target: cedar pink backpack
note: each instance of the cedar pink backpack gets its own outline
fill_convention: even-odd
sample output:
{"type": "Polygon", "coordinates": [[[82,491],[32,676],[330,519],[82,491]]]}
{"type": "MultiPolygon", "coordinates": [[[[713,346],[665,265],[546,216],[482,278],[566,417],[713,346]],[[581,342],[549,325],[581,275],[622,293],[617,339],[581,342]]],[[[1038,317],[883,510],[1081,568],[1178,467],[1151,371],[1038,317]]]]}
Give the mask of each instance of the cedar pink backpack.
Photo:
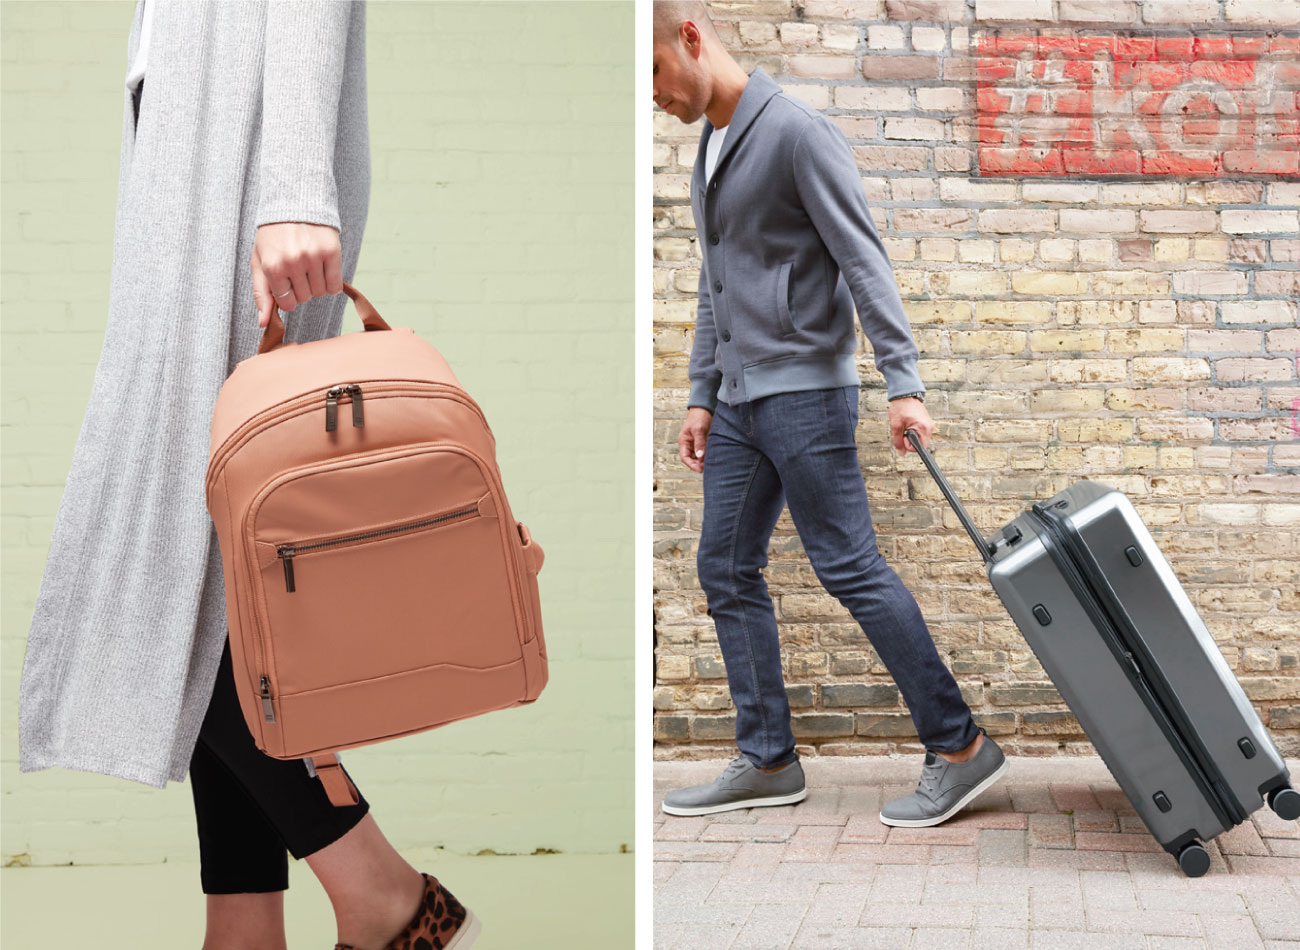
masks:
{"type": "Polygon", "coordinates": [[[548,679],[537,578],[544,551],[511,512],[495,459],[495,441],[481,410],[460,385],[441,354],[407,327],[390,328],[364,296],[344,282],[366,331],[298,344],[283,342],[284,323],[274,307],[257,354],[240,362],[221,388],[212,419],[206,498],[222,554],[231,652],[240,706],[258,748],[276,759],[303,758],[337,807],[357,803],[357,791],[337,761],[340,750],[409,735],[479,714],[535,701],[548,679]]]}

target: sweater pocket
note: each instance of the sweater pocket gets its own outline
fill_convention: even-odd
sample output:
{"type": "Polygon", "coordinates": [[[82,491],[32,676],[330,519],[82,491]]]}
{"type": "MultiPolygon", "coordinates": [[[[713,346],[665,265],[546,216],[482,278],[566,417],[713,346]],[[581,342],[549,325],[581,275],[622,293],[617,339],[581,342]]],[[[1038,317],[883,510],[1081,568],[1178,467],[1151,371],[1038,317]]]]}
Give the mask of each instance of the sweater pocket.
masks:
{"type": "Polygon", "coordinates": [[[788,261],[781,264],[778,272],[777,287],[777,308],[779,325],[782,336],[792,336],[796,331],[793,318],[791,275],[794,262],[788,261]]]}

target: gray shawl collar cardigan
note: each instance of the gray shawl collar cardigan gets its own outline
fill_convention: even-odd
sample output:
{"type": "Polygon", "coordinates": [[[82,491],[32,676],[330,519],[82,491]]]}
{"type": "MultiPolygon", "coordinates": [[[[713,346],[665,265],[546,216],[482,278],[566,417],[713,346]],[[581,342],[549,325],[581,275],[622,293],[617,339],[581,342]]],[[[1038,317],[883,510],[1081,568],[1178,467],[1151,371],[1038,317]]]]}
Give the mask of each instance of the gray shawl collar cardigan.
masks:
{"type": "Polygon", "coordinates": [[[854,309],[873,348],[875,365],[884,377],[890,397],[926,390],[917,372],[918,351],[905,314],[893,269],[868,207],[860,172],[845,136],[831,118],[789,94],[759,65],[751,72],[730,120],[711,178],[705,179],[705,161],[714,126],[706,116],[691,180],[691,203],[701,251],[696,328],[688,372],[691,383],[689,404],[713,411],[719,399],[732,405],[782,392],[859,385],[854,309]]]}
{"type": "MultiPolygon", "coordinates": [[[[134,129],[131,94],[122,81],[124,120],[108,311],[103,346],[56,520],[30,627],[20,687],[20,772],[57,766],[115,776],[159,787],[185,778],[209,700],[227,631],[220,552],[204,494],[211,415],[219,388],[238,362],[255,354],[260,338],[249,266],[257,225],[294,220],[339,228],[344,280],[353,280],[369,205],[370,165],[365,76],[365,7],[360,2],[231,0],[161,1],[155,13],[138,129],[134,129]]],[[[346,297],[315,298],[286,315],[287,341],[303,342],[339,334],[346,297]]],[[[137,4],[127,43],[127,67],[138,49],[143,5],[137,4]]]]}

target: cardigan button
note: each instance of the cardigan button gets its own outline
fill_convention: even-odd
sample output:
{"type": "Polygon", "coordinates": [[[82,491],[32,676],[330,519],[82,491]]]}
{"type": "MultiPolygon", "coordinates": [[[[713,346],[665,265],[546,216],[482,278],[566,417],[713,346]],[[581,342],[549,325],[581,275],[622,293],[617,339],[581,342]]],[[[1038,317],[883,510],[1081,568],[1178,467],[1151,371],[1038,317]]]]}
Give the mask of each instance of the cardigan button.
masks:
{"type": "Polygon", "coordinates": [[[721,335],[723,342],[730,342],[731,338],[731,335],[729,331],[724,330],[721,335]]]}
{"type": "Polygon", "coordinates": [[[720,239],[719,235],[715,232],[710,234],[709,239],[711,244],[716,245],[719,243],[720,239]]]}
{"type": "Polygon", "coordinates": [[[714,284],[714,288],[715,292],[722,292],[723,288],[723,285],[721,281],[716,281],[714,284]]]}

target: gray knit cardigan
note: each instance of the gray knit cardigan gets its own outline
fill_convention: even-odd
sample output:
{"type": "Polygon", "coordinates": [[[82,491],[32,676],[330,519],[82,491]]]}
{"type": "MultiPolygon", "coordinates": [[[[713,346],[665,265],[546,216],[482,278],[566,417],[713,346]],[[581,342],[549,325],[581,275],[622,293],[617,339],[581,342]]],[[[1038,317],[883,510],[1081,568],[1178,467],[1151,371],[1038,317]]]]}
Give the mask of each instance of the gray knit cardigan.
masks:
{"type": "MultiPolygon", "coordinates": [[[[260,337],[249,264],[258,225],[292,220],[333,226],[340,231],[344,280],[354,277],[369,204],[370,166],[365,69],[364,3],[332,0],[162,0],[155,12],[138,128],[124,77],[137,49],[144,4],[137,4],[128,39],[122,85],[123,133],[109,301],[103,346],[56,520],[30,627],[20,688],[20,771],[58,766],[126,778],[157,787],[185,778],[209,701],[227,630],[220,551],[204,495],[211,415],[219,388],[238,362],[255,354],[260,337]]],[[[314,298],[286,315],[287,340],[303,342],[339,334],[346,296],[314,298]]]]}

